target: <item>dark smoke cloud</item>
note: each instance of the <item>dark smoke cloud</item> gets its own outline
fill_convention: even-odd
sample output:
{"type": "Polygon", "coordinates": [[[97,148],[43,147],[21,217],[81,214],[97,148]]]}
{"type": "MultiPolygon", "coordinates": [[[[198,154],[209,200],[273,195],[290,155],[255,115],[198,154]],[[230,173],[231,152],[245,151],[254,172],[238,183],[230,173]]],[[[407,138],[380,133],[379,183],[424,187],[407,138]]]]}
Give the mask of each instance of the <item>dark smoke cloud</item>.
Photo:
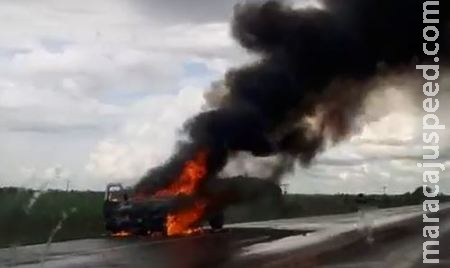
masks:
{"type": "Polygon", "coordinates": [[[210,202],[215,206],[221,208],[225,207],[230,204],[236,204],[255,201],[263,199],[267,197],[276,202],[280,202],[282,193],[280,187],[267,180],[262,180],[259,178],[244,176],[237,176],[216,180],[210,180],[204,185],[202,194],[207,197],[210,202]]]}
{"type": "MultiPolygon", "coordinates": [[[[322,148],[327,141],[337,142],[349,135],[353,126],[353,121],[360,111],[365,98],[370,91],[370,80],[379,73],[399,69],[409,69],[414,72],[414,64],[430,61],[423,53],[423,0],[323,0],[323,9],[311,8],[296,10],[285,4],[275,1],[245,4],[236,6],[232,23],[232,33],[240,45],[260,58],[255,62],[227,72],[224,81],[225,94],[220,91],[211,109],[198,115],[185,124],[185,130],[192,141],[180,145],[178,150],[166,164],[150,171],[136,187],[151,186],[163,187],[176,177],[184,161],[191,159],[198,148],[207,148],[210,152],[209,177],[215,177],[226,163],[229,155],[237,151],[247,151],[258,156],[283,155],[283,160],[274,172],[274,177],[279,178],[285,170],[292,166],[294,158],[307,165],[322,148]]],[[[440,65],[447,64],[449,59],[449,1],[440,1],[440,65]]]]}

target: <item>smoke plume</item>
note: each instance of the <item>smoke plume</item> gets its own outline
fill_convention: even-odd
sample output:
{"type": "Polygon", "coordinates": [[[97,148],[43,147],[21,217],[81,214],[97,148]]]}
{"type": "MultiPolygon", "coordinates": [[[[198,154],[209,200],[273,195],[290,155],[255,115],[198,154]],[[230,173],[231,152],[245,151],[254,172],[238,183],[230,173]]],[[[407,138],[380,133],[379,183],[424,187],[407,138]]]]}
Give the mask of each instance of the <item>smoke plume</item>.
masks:
{"type": "MultiPolygon", "coordinates": [[[[415,64],[428,62],[430,58],[423,53],[423,0],[322,0],[322,8],[295,9],[286,4],[276,1],[267,1],[263,3],[249,3],[236,6],[231,24],[233,37],[242,47],[258,57],[257,61],[227,72],[222,84],[215,84],[216,93],[209,94],[210,107],[187,122],[184,127],[190,141],[181,143],[171,159],[161,166],[149,171],[137,185],[137,190],[148,191],[167,186],[177,175],[185,162],[192,158],[194,153],[200,149],[209,151],[207,178],[215,178],[225,165],[230,157],[243,150],[255,156],[281,156],[278,164],[274,166],[272,178],[276,180],[297,161],[306,165],[322,150],[327,142],[338,142],[351,134],[355,117],[360,114],[365,97],[371,92],[370,80],[380,73],[398,70],[411,70],[414,74],[415,64]]],[[[449,23],[450,19],[448,1],[440,1],[439,48],[440,65],[447,64],[449,59],[449,23]]]]}

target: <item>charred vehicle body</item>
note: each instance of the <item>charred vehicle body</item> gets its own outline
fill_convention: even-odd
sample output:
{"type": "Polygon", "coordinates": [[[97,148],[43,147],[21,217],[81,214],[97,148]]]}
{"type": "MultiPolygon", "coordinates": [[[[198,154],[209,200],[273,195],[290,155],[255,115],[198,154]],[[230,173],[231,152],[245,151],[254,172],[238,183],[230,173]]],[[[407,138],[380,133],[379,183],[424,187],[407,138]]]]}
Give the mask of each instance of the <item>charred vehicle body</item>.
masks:
{"type": "MultiPolygon", "coordinates": [[[[187,204],[191,199],[186,196],[177,196],[155,197],[147,198],[143,201],[136,198],[129,198],[127,192],[121,184],[108,184],[106,190],[103,211],[105,222],[105,226],[106,230],[114,234],[115,233],[125,232],[135,234],[146,234],[158,232],[167,235],[167,219],[169,214],[180,207],[180,204],[187,204]]],[[[203,218],[207,221],[213,230],[219,230],[223,227],[224,221],[223,211],[215,212],[206,213],[203,218]]]]}

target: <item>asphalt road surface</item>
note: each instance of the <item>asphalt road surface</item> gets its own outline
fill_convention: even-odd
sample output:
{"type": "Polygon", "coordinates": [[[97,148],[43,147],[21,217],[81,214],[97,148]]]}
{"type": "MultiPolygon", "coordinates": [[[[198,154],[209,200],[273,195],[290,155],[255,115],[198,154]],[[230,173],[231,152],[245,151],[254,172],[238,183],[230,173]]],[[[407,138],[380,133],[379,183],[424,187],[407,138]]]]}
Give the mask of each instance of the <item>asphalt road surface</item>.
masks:
{"type": "Polygon", "coordinates": [[[49,245],[36,245],[5,249],[0,249],[0,267],[13,267],[17,268],[34,267],[62,268],[119,267],[185,268],[198,267],[289,267],[312,268],[316,267],[327,268],[391,268],[450,267],[450,208],[449,206],[440,221],[440,264],[422,266],[422,210],[421,206],[381,210],[375,210],[364,213],[280,220],[230,225],[226,231],[215,233],[206,232],[202,234],[187,237],[171,238],[139,237],[111,238],[80,240],[56,243],[49,245]],[[362,227],[368,224],[386,224],[393,219],[406,220],[406,225],[394,225],[386,232],[375,234],[375,239],[370,239],[371,235],[364,234],[360,240],[326,251],[308,251],[308,247],[319,240],[322,249],[328,245],[339,245],[339,235],[350,230],[366,230],[362,227]],[[276,256],[274,263],[272,256],[276,256]],[[283,261],[278,263],[278,258],[283,261]]]}
{"type": "Polygon", "coordinates": [[[205,233],[188,237],[172,238],[131,237],[81,240],[57,243],[52,243],[48,249],[45,245],[29,246],[0,251],[0,267],[50,267],[80,268],[93,267],[153,267],[215,267],[223,265],[240,249],[251,244],[266,242],[292,235],[302,235],[304,232],[287,230],[275,230],[259,228],[233,228],[216,233],[205,233]]]}
{"type": "MultiPolygon", "coordinates": [[[[450,268],[450,217],[448,217],[441,219],[439,240],[440,244],[438,248],[440,252],[439,256],[440,264],[423,264],[423,254],[422,246],[425,241],[422,235],[422,229],[413,228],[408,230],[403,229],[393,230],[390,233],[386,234],[384,238],[375,240],[371,243],[366,241],[356,244],[338,251],[328,256],[321,256],[319,260],[311,260],[310,267],[335,268],[377,268],[381,267],[386,268],[450,268]]],[[[434,259],[437,255],[429,256],[434,259]]]]}

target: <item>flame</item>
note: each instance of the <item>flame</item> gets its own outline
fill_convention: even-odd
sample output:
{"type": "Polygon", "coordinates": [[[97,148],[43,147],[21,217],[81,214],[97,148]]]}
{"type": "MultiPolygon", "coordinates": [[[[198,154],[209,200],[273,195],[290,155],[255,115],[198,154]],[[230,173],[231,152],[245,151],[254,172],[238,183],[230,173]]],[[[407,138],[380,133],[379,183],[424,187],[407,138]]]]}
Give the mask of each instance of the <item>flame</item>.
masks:
{"type": "Polygon", "coordinates": [[[183,194],[186,195],[192,195],[197,189],[199,184],[205,176],[207,171],[206,172],[207,152],[205,151],[199,151],[196,155],[193,160],[187,161],[184,166],[181,174],[175,182],[170,185],[165,189],[163,189],[155,193],[155,196],[159,197],[164,196],[171,196],[183,194]]]}
{"type": "Polygon", "coordinates": [[[115,237],[126,237],[131,235],[131,233],[124,231],[119,231],[121,232],[113,233],[112,236],[115,237]]]}
{"type": "Polygon", "coordinates": [[[180,235],[188,235],[202,232],[202,228],[193,228],[192,226],[198,222],[201,218],[204,212],[206,206],[206,202],[200,201],[197,201],[193,207],[183,211],[168,215],[167,220],[167,233],[169,236],[180,235]]]}
{"type": "MultiPolygon", "coordinates": [[[[182,195],[194,195],[200,184],[207,174],[207,166],[206,168],[208,152],[203,150],[197,153],[193,159],[186,162],[180,175],[173,183],[166,188],[158,191],[154,196],[158,197],[182,195]]],[[[192,226],[200,220],[204,213],[206,205],[206,200],[197,200],[192,207],[186,210],[178,211],[174,213],[170,213],[167,217],[166,227],[168,236],[181,235],[188,235],[201,232],[201,228],[193,228],[192,226]]]]}

